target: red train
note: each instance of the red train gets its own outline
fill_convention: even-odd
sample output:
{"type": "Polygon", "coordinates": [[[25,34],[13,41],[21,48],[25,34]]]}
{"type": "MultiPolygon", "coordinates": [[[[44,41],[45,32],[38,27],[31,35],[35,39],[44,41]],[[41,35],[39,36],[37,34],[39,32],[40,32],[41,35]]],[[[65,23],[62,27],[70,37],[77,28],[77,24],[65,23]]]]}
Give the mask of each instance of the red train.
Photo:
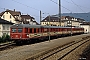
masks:
{"type": "Polygon", "coordinates": [[[75,34],[80,34],[84,33],[84,28],[78,27],[67,27],[53,26],[46,26],[36,25],[22,24],[17,24],[12,26],[11,25],[10,32],[10,36],[11,40],[13,40],[17,43],[21,43],[26,41],[29,42],[34,39],[36,38],[39,39],[44,39],[49,38],[49,34],[51,37],[56,36],[68,35],[75,34]]]}

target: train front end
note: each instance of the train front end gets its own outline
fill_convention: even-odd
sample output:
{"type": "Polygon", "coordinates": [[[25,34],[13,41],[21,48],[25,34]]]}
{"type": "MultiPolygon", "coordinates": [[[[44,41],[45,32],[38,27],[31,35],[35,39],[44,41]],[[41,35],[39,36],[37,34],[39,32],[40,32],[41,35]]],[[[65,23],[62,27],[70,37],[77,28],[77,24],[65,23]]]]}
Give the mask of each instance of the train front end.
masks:
{"type": "Polygon", "coordinates": [[[10,36],[11,40],[15,41],[15,43],[19,43],[20,44],[29,38],[30,37],[26,36],[25,32],[24,34],[25,29],[24,26],[21,25],[21,24],[18,24],[11,26],[10,31],[10,36]]]}

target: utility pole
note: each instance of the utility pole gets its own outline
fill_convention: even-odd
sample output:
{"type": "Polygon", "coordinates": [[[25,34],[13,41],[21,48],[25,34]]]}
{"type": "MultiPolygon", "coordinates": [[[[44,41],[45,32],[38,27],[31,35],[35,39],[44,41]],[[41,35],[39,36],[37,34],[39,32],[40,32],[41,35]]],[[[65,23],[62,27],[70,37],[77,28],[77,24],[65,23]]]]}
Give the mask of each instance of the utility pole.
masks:
{"type": "Polygon", "coordinates": [[[41,24],[42,17],[41,14],[41,9],[40,11],[40,26],[41,24]]]}
{"type": "Polygon", "coordinates": [[[61,27],[61,0],[59,0],[59,24],[61,27]]]}
{"type": "Polygon", "coordinates": [[[50,41],[50,14],[49,16],[49,43],[50,41]]]}

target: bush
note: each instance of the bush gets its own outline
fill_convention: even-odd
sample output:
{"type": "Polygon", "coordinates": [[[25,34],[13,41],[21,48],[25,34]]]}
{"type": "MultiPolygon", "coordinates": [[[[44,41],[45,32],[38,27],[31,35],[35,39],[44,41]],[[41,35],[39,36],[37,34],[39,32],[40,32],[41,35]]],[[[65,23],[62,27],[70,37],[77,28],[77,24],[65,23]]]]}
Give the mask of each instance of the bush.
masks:
{"type": "Polygon", "coordinates": [[[10,36],[7,34],[5,38],[5,40],[10,41],[10,36]]]}
{"type": "Polygon", "coordinates": [[[0,36],[0,43],[1,43],[5,42],[10,41],[10,37],[7,33],[5,36],[4,34],[1,38],[0,36]]]}
{"type": "Polygon", "coordinates": [[[2,38],[0,36],[0,44],[2,42],[2,38]]]}
{"type": "Polygon", "coordinates": [[[7,42],[5,40],[6,36],[7,35],[3,35],[2,38],[2,42],[7,42]]]}

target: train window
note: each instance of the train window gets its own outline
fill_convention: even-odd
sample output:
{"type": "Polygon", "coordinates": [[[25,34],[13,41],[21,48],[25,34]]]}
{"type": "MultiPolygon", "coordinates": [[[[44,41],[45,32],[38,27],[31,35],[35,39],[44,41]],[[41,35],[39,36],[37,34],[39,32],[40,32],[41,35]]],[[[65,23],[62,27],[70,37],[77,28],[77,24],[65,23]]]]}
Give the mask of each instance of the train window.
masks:
{"type": "Polygon", "coordinates": [[[19,33],[23,31],[22,30],[21,28],[19,29],[18,30],[19,33]]]}
{"type": "Polygon", "coordinates": [[[39,28],[38,31],[39,33],[39,28]]]}
{"type": "Polygon", "coordinates": [[[47,32],[47,29],[44,28],[44,32],[47,32]]]}
{"type": "Polygon", "coordinates": [[[16,32],[16,29],[12,29],[12,32],[16,32]]]}
{"type": "Polygon", "coordinates": [[[26,28],[25,32],[27,33],[28,32],[28,28],[26,28]]]}
{"type": "Polygon", "coordinates": [[[36,28],[34,28],[34,33],[36,33],[36,28]]]}
{"type": "Polygon", "coordinates": [[[32,33],[32,29],[30,29],[30,33],[32,33]]]}

